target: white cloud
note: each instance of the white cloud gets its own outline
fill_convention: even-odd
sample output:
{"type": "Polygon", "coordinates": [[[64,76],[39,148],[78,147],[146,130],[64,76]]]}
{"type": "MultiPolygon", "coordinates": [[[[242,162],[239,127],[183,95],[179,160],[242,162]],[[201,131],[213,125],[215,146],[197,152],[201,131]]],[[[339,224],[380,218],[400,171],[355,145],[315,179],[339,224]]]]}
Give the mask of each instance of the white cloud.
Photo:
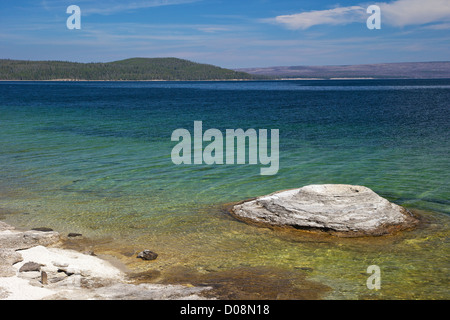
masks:
{"type": "Polygon", "coordinates": [[[397,27],[401,27],[409,25],[422,25],[432,23],[440,23],[450,21],[450,0],[398,0],[390,2],[384,2],[361,4],[356,6],[338,7],[332,9],[303,12],[290,15],[282,15],[272,18],[262,20],[266,22],[276,23],[284,26],[289,29],[297,30],[299,29],[304,30],[316,25],[343,25],[358,22],[364,23],[369,16],[366,12],[367,7],[371,4],[377,4],[381,9],[381,18],[383,23],[397,27]]]}
{"type": "Polygon", "coordinates": [[[360,6],[351,6],[347,7],[338,7],[333,9],[304,12],[291,15],[284,15],[278,16],[272,19],[268,19],[265,21],[281,24],[290,29],[307,29],[315,25],[329,24],[332,25],[339,25],[351,23],[357,21],[364,21],[363,18],[365,14],[365,9],[360,6]]]}
{"type": "MultiPolygon", "coordinates": [[[[184,4],[202,1],[203,0],[138,0],[132,1],[110,0],[76,0],[76,4],[80,6],[82,10],[82,14],[85,15],[95,14],[108,15],[133,10],[155,7],[157,7],[184,4]]],[[[68,5],[73,4],[74,0],[42,0],[40,4],[46,11],[57,10],[61,10],[62,7],[66,8],[68,5]]]]}
{"type": "Polygon", "coordinates": [[[100,6],[95,3],[96,7],[88,8],[84,10],[84,14],[100,14],[107,15],[115,13],[120,12],[131,10],[141,9],[155,7],[184,4],[189,3],[201,1],[202,0],[143,0],[139,1],[127,2],[121,1],[117,2],[115,1],[111,1],[103,2],[100,6]]]}
{"type": "Polygon", "coordinates": [[[197,30],[207,33],[212,33],[221,32],[230,31],[230,29],[229,27],[207,26],[202,27],[204,26],[196,28],[199,29],[197,30]]]}
{"type": "Polygon", "coordinates": [[[383,23],[386,23],[393,26],[401,27],[409,25],[420,25],[439,22],[450,21],[450,0],[398,0],[390,3],[382,2],[384,3],[378,3],[381,9],[383,23]]]}
{"type": "Polygon", "coordinates": [[[440,24],[429,25],[424,27],[423,28],[423,29],[432,30],[445,30],[450,29],[450,23],[442,23],[440,24]]]}

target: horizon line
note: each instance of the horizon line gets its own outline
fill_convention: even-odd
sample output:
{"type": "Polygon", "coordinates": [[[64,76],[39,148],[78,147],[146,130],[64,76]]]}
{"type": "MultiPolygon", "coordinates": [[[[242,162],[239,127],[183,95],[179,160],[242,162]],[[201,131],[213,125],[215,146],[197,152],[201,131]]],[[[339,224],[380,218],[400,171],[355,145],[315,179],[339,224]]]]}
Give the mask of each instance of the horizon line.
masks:
{"type": "MultiPolygon", "coordinates": [[[[391,62],[362,63],[354,64],[340,64],[318,65],[298,64],[300,65],[271,65],[267,66],[245,67],[228,68],[222,67],[223,68],[231,70],[250,69],[278,68],[283,67],[294,67],[298,66],[311,67],[321,67],[344,66],[358,66],[371,65],[394,64],[417,63],[450,63],[450,60],[438,60],[434,61],[413,61],[391,62]]],[[[24,59],[4,58],[0,58],[0,60],[22,61],[33,62],[65,62],[69,63],[90,64],[110,63],[128,60],[133,59],[176,59],[188,61],[196,63],[210,65],[220,67],[219,65],[215,65],[210,63],[206,63],[188,59],[171,56],[165,57],[133,57],[116,60],[109,61],[105,62],[100,61],[82,62],[78,61],[60,60],[38,60],[24,59]]]]}

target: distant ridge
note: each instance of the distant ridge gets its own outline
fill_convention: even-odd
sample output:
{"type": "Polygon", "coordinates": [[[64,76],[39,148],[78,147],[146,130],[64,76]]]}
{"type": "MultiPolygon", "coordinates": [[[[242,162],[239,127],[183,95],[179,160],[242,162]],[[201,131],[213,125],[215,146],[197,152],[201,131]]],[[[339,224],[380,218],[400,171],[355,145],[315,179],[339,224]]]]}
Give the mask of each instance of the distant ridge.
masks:
{"type": "Polygon", "coordinates": [[[450,78],[450,61],[442,62],[417,62],[393,63],[350,65],[322,66],[283,66],[263,68],[246,68],[236,69],[236,71],[244,72],[256,75],[265,76],[273,78],[317,78],[321,79],[342,78],[389,78],[412,79],[423,79],[450,78]]]}
{"type": "Polygon", "coordinates": [[[0,80],[104,80],[108,81],[123,80],[228,80],[234,79],[241,80],[257,79],[259,77],[248,73],[226,69],[211,65],[197,63],[186,60],[175,58],[133,58],[128,59],[106,63],[81,63],[57,61],[32,61],[0,59],[0,80]]]}
{"type": "Polygon", "coordinates": [[[170,58],[133,58],[105,63],[82,63],[59,61],[36,61],[0,59],[0,80],[66,80],[70,81],[93,80],[116,81],[124,80],[137,81],[168,80],[247,80],[297,78],[303,79],[318,78],[316,79],[355,78],[429,79],[450,78],[450,61],[436,62],[417,62],[347,65],[323,66],[283,66],[256,68],[243,68],[232,70],[206,64],[197,63],[182,59],[168,57],[170,58]]]}

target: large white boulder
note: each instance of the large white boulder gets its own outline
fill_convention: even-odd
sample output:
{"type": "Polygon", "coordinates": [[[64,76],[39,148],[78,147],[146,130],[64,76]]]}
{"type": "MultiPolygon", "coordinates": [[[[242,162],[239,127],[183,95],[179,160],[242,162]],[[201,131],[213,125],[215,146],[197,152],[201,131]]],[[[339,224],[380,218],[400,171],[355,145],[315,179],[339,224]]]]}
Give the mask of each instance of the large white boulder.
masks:
{"type": "Polygon", "coordinates": [[[236,204],[231,209],[231,213],[236,217],[246,221],[275,226],[290,226],[298,229],[313,230],[320,230],[339,235],[351,236],[380,235],[386,234],[412,227],[417,224],[417,220],[408,210],[381,197],[367,187],[361,186],[337,184],[326,184],[322,185],[311,185],[296,189],[281,191],[236,204]]]}

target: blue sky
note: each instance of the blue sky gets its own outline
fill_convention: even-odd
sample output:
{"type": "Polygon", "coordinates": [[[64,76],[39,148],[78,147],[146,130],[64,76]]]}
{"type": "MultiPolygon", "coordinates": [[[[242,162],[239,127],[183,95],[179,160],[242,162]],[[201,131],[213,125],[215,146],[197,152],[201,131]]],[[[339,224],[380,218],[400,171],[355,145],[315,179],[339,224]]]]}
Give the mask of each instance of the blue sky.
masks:
{"type": "Polygon", "coordinates": [[[109,0],[25,0],[9,1],[1,0],[0,5],[0,58],[36,60],[57,60],[87,62],[105,62],[134,57],[176,57],[229,68],[301,65],[330,65],[422,61],[448,61],[450,56],[450,0],[396,0],[374,1],[318,0],[312,1],[294,0],[135,0],[131,1],[109,0]],[[65,12],[69,5],[78,5],[81,9],[81,30],[69,30],[66,26],[66,21],[70,15],[65,12]],[[371,15],[366,12],[367,7],[374,4],[381,8],[381,30],[368,30],[366,20],[371,15]]]}

